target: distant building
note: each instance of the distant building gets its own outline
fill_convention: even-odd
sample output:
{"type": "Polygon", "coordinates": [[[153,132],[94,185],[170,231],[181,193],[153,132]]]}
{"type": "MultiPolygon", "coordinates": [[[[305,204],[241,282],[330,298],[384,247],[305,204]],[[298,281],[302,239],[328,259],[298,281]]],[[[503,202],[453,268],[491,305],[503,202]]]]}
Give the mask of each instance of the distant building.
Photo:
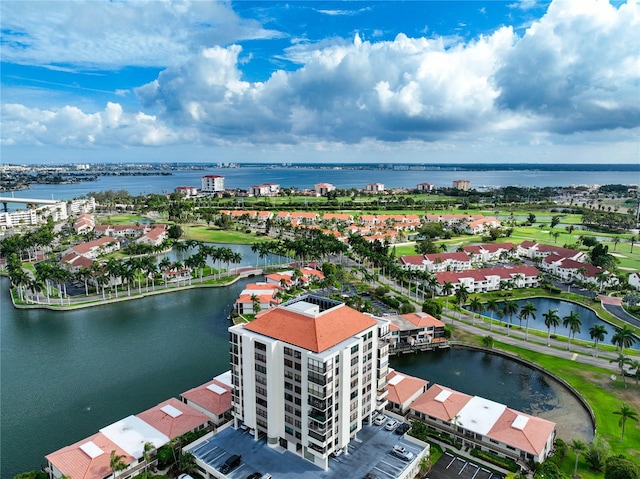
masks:
{"type": "Polygon", "coordinates": [[[328,192],[333,191],[335,190],[335,186],[331,184],[327,183],[319,183],[314,185],[314,189],[316,196],[323,196],[327,195],[328,192]]]}
{"type": "Polygon", "coordinates": [[[417,190],[422,192],[426,191],[429,192],[433,191],[434,187],[435,186],[431,183],[419,183],[417,186],[417,190]]]}
{"type": "Polygon", "coordinates": [[[215,193],[224,192],[224,177],[217,175],[206,175],[201,178],[201,189],[202,193],[215,193]]]}
{"type": "Polygon", "coordinates": [[[452,183],[453,190],[454,189],[466,191],[469,191],[471,187],[470,183],[472,183],[468,180],[454,180],[452,183]]]}
{"type": "Polygon", "coordinates": [[[380,183],[370,183],[366,185],[366,191],[370,193],[373,193],[384,192],[384,184],[380,183]]]}
{"type": "Polygon", "coordinates": [[[193,197],[197,196],[198,192],[197,188],[196,187],[188,186],[179,186],[174,189],[175,193],[184,195],[186,197],[193,197]]]}
{"type": "Polygon", "coordinates": [[[280,189],[280,185],[272,183],[265,183],[267,184],[255,185],[250,187],[249,194],[253,196],[275,196],[279,194],[280,189]]]}
{"type": "Polygon", "coordinates": [[[68,204],[68,214],[72,214],[89,213],[94,212],[96,208],[96,203],[93,197],[85,198],[71,200],[68,204]]]}

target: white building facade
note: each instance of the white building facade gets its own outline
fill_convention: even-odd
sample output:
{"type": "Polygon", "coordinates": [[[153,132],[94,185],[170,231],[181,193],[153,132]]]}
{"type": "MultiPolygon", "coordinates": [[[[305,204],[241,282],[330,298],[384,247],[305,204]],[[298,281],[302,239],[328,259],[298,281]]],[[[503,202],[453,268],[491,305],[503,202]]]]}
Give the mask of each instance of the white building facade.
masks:
{"type": "Polygon", "coordinates": [[[386,378],[388,371],[388,345],[389,325],[387,321],[360,313],[339,302],[309,295],[291,301],[258,315],[253,322],[230,327],[232,379],[234,386],[233,409],[234,427],[245,426],[253,430],[256,439],[264,435],[271,447],[282,447],[327,470],[330,454],[339,450],[348,454],[348,445],[365,423],[370,421],[373,410],[386,407],[386,378]]]}
{"type": "Polygon", "coordinates": [[[201,193],[213,193],[224,192],[224,177],[217,175],[206,175],[201,178],[201,193]]]}

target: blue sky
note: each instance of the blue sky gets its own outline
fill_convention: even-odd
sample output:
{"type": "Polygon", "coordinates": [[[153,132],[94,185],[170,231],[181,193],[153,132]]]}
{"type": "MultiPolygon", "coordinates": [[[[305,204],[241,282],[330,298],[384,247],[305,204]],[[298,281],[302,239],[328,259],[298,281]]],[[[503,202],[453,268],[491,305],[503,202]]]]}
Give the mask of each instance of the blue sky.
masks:
{"type": "Polygon", "coordinates": [[[640,9],[637,1],[611,2],[603,0],[423,1],[265,1],[261,2],[163,1],[3,1],[0,5],[1,45],[1,150],[3,162],[121,161],[410,162],[638,163],[640,110],[640,9]]]}

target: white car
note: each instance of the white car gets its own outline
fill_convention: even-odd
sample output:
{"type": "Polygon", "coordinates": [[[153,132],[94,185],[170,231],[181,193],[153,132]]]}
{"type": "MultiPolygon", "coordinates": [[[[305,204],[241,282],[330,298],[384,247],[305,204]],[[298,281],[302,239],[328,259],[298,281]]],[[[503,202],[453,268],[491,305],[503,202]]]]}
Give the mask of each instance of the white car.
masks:
{"type": "Polygon", "coordinates": [[[379,414],[374,420],[374,424],[378,426],[379,426],[385,423],[387,420],[388,419],[386,415],[382,414],[379,414]]]}
{"type": "Polygon", "coordinates": [[[391,453],[393,455],[407,462],[410,462],[414,457],[413,453],[398,445],[397,445],[392,448],[391,453]]]}
{"type": "Polygon", "coordinates": [[[389,431],[391,431],[395,429],[398,425],[400,423],[396,420],[391,420],[385,425],[385,429],[389,431]]]}

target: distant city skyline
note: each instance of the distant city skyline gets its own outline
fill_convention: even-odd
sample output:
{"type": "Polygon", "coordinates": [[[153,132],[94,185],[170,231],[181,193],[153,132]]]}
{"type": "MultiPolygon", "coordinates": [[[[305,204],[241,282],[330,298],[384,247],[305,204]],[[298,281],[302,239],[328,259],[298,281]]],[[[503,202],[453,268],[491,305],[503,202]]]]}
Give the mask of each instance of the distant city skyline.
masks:
{"type": "Polygon", "coordinates": [[[638,163],[640,159],[640,43],[636,34],[640,25],[640,6],[636,0],[390,1],[295,1],[185,2],[27,1],[10,0],[0,3],[2,89],[0,146],[3,163],[125,162],[316,163],[638,163]]]}

